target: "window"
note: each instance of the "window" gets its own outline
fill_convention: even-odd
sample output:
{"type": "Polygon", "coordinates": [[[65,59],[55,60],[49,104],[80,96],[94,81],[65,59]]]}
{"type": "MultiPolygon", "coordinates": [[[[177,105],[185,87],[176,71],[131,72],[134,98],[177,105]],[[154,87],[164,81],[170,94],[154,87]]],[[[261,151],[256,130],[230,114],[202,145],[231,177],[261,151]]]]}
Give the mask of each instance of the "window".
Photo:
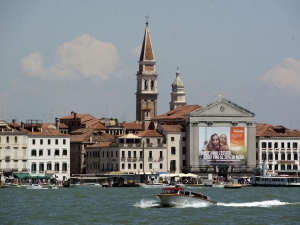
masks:
{"type": "Polygon", "coordinates": [[[262,142],[262,148],[266,148],[266,142],[262,142]]]}
{"type": "Polygon", "coordinates": [[[296,153],[294,153],[294,160],[298,160],[298,154],[296,153]]]}
{"type": "Polygon", "coordinates": [[[122,158],[125,158],[125,151],[122,151],[122,158]]]}
{"type": "Polygon", "coordinates": [[[109,153],[108,150],[106,155],[108,156],[106,157],[109,157],[109,153]]]}
{"type": "Polygon", "coordinates": [[[14,141],[16,143],[18,143],[18,138],[19,137],[15,136],[14,141]]]}
{"type": "Polygon", "coordinates": [[[274,170],[278,170],[278,166],[277,163],[274,167],[274,170]]]}
{"type": "Polygon", "coordinates": [[[273,155],[274,154],[270,153],[268,155],[268,160],[273,160],[273,155]]]}
{"type": "Polygon", "coordinates": [[[36,156],[36,150],[31,150],[31,156],[36,156]]]}
{"type": "Polygon", "coordinates": [[[285,143],[283,142],[281,142],[281,148],[285,148],[285,143]]]}
{"type": "Polygon", "coordinates": [[[160,151],[160,155],[159,158],[163,158],[163,151],[160,151]]]}
{"type": "Polygon", "coordinates": [[[149,169],[152,169],[152,163],[149,163],[149,169]]]}
{"type": "Polygon", "coordinates": [[[285,170],[285,165],[283,164],[281,164],[281,170],[285,170]]]}
{"type": "Polygon", "coordinates": [[[102,151],[102,156],[104,159],[104,151],[102,151]]]}
{"type": "Polygon", "coordinates": [[[48,139],[48,145],[51,145],[51,139],[48,139]]]}
{"type": "Polygon", "coordinates": [[[16,147],[14,147],[14,156],[17,157],[18,155],[18,148],[16,147]]]}
{"type": "Polygon", "coordinates": [[[186,153],[186,147],[182,147],[182,154],[185,155],[186,153]]]}
{"type": "Polygon", "coordinates": [[[67,171],[67,164],[68,163],[64,162],[62,164],[62,171],[65,172],[67,171]]]}
{"type": "Polygon", "coordinates": [[[118,157],[118,151],[116,151],[116,157],[118,157]]]}
{"type": "Polygon", "coordinates": [[[170,163],[170,169],[171,171],[175,171],[176,169],[176,161],[175,160],[171,160],[170,163]]]}
{"type": "Polygon", "coordinates": [[[119,170],[118,165],[118,163],[116,163],[116,171],[118,171],[119,170]]]}
{"type": "Polygon", "coordinates": [[[291,148],[291,145],[289,141],[287,144],[287,148],[291,148]]]}
{"type": "Polygon", "coordinates": [[[278,148],[278,142],[275,142],[274,144],[274,148],[278,148]]]}
{"type": "Polygon", "coordinates": [[[275,153],[275,160],[278,160],[278,153],[275,153]]]}
{"type": "Polygon", "coordinates": [[[51,163],[47,163],[47,170],[52,170],[52,164],[51,163]]]}
{"type": "Polygon", "coordinates": [[[131,169],[131,163],[128,163],[128,169],[131,169]]]}
{"type": "Polygon", "coordinates": [[[133,152],[133,157],[136,158],[137,156],[136,151],[133,152]]]}
{"type": "Polygon", "coordinates": [[[160,169],[163,169],[163,165],[164,164],[160,163],[160,169]]]}
{"type": "Polygon", "coordinates": [[[171,141],[174,141],[175,138],[173,137],[171,137],[171,141]]]}
{"type": "Polygon", "coordinates": [[[125,165],[126,164],[122,163],[122,169],[125,169],[125,165]]]}
{"type": "Polygon", "coordinates": [[[9,143],[9,136],[7,136],[6,139],[6,143],[9,143]]]}
{"type": "Polygon", "coordinates": [[[140,163],[140,169],[143,169],[143,164],[140,163]]]}
{"type": "Polygon", "coordinates": [[[146,139],[146,143],[149,144],[150,143],[150,139],[146,139]]]}
{"type": "Polygon", "coordinates": [[[56,149],[54,154],[55,156],[59,156],[59,150],[56,149]]]}
{"type": "Polygon", "coordinates": [[[281,155],[281,160],[285,160],[285,154],[283,152],[281,155]]]}
{"type": "Polygon", "coordinates": [[[67,150],[65,148],[63,151],[63,155],[66,156],[67,156],[67,150]]]}
{"type": "Polygon", "coordinates": [[[183,160],[182,162],[182,166],[186,166],[186,160],[183,160]]]}
{"type": "Polygon", "coordinates": [[[140,151],[140,158],[143,158],[143,151],[140,151]]]}
{"type": "Polygon", "coordinates": [[[171,147],[171,154],[176,154],[176,147],[171,147]]]}
{"type": "Polygon", "coordinates": [[[67,144],[66,143],[66,139],[63,139],[63,145],[67,144]]]}
{"type": "Polygon", "coordinates": [[[43,139],[40,139],[40,145],[43,145],[43,139]]]}
{"type": "Polygon", "coordinates": [[[26,157],[27,156],[26,149],[27,148],[22,148],[23,153],[23,157],[26,157]]]}
{"type": "Polygon", "coordinates": [[[157,139],[157,144],[160,144],[161,143],[161,139],[157,139]]]}
{"type": "Polygon", "coordinates": [[[18,169],[18,160],[14,160],[14,168],[17,169],[18,169]]]}
{"type": "Polygon", "coordinates": [[[131,151],[128,151],[128,158],[131,158],[131,151]]]}
{"type": "Polygon", "coordinates": [[[289,152],[287,155],[287,160],[291,160],[291,154],[289,152]]]}
{"type": "Polygon", "coordinates": [[[55,139],[55,144],[58,145],[58,139],[55,139]]]}
{"type": "Polygon", "coordinates": [[[272,142],[268,142],[268,148],[272,148],[272,142]]]}
{"type": "Polygon", "coordinates": [[[59,172],[59,163],[55,163],[54,168],[55,172],[59,172]]]}
{"type": "Polygon", "coordinates": [[[23,144],[26,144],[27,143],[26,136],[23,136],[23,144]]]}
{"type": "Polygon", "coordinates": [[[44,163],[39,163],[39,172],[44,172],[44,163]]]}
{"type": "Polygon", "coordinates": [[[111,151],[111,157],[113,157],[113,151],[111,151]]]}
{"type": "Polygon", "coordinates": [[[10,147],[8,145],[6,148],[6,156],[10,156],[10,147]]]}
{"type": "Polygon", "coordinates": [[[31,172],[34,172],[35,173],[37,168],[36,167],[36,163],[34,161],[31,165],[31,172]]]}
{"type": "Polygon", "coordinates": [[[152,151],[149,151],[149,158],[152,158],[152,151]]]}
{"type": "Polygon", "coordinates": [[[293,148],[297,148],[297,142],[293,142],[293,148]]]}
{"type": "Polygon", "coordinates": [[[186,137],[182,137],[182,141],[186,141],[186,137]]]}
{"type": "Polygon", "coordinates": [[[43,156],[43,150],[41,148],[39,151],[39,156],[43,156]]]}
{"type": "Polygon", "coordinates": [[[133,164],[134,169],[136,169],[136,163],[133,164]]]}
{"type": "Polygon", "coordinates": [[[35,139],[32,139],[32,144],[35,145],[35,139]]]}
{"type": "Polygon", "coordinates": [[[51,149],[46,150],[48,151],[48,156],[51,156],[51,149]]]}

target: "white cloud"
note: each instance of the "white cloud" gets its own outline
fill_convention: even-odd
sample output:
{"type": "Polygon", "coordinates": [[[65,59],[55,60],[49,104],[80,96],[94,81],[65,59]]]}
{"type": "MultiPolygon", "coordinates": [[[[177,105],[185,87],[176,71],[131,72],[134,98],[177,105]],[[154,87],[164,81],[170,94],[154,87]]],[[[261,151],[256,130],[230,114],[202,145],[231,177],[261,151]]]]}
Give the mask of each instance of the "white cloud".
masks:
{"type": "Polygon", "coordinates": [[[267,85],[275,86],[275,87],[290,93],[300,93],[300,62],[290,57],[289,57],[285,59],[284,59],[282,63],[277,65],[271,70],[267,73],[260,77],[260,81],[267,85]]]}
{"type": "Polygon", "coordinates": [[[55,57],[55,62],[48,68],[43,67],[43,57],[39,52],[33,53],[21,60],[22,70],[30,76],[42,79],[78,79],[83,76],[86,77],[96,76],[102,80],[107,80],[114,72],[119,64],[119,58],[120,58],[114,45],[107,42],[103,42],[86,34],[73,39],[75,40],[65,43],[56,50],[55,57]]]}

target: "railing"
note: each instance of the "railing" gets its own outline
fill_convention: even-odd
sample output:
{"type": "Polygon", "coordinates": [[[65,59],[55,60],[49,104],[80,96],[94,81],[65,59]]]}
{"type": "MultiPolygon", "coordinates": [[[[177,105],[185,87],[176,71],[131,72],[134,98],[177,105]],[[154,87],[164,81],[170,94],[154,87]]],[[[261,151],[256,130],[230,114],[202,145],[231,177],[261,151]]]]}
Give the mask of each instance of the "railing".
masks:
{"type": "Polygon", "coordinates": [[[5,158],[6,159],[10,159],[10,155],[6,155],[5,158]]]}
{"type": "Polygon", "coordinates": [[[18,168],[12,168],[13,173],[14,172],[17,172],[18,170],[18,168]]]}
{"type": "Polygon", "coordinates": [[[159,157],[159,161],[163,161],[164,157],[159,157]]]}
{"type": "MultiPolygon", "coordinates": [[[[128,148],[142,148],[143,146],[143,145],[139,143],[133,143],[135,144],[129,143],[119,143],[117,144],[121,147],[128,148]]],[[[168,145],[164,143],[159,143],[155,144],[151,143],[146,143],[144,146],[146,148],[153,147],[151,148],[160,147],[165,147],[168,145]]]]}
{"type": "Polygon", "coordinates": [[[153,161],[153,159],[154,158],[150,157],[149,156],[148,161],[153,161]]]}
{"type": "Polygon", "coordinates": [[[45,174],[49,175],[53,175],[55,173],[54,170],[45,170],[45,174]]]}
{"type": "Polygon", "coordinates": [[[28,171],[28,169],[26,168],[22,168],[22,171],[28,171]]]}
{"type": "Polygon", "coordinates": [[[126,157],[121,157],[121,161],[125,161],[126,159],[126,157]]]}

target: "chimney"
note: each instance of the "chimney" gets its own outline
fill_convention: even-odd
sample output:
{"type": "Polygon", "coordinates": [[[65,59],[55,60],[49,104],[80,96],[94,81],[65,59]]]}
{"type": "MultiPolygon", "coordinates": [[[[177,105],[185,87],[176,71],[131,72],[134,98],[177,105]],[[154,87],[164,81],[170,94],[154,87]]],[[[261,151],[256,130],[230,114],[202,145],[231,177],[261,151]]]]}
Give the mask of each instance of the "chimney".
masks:
{"type": "Polygon", "coordinates": [[[74,111],[71,111],[71,115],[75,114],[74,113],[74,111]]]}
{"type": "Polygon", "coordinates": [[[60,119],[59,118],[55,118],[56,129],[59,131],[61,130],[59,130],[60,124],[60,119]]]}
{"type": "Polygon", "coordinates": [[[74,130],[78,129],[77,128],[77,113],[73,112],[74,118],[74,130]]]}
{"type": "Polygon", "coordinates": [[[25,123],[21,122],[21,127],[24,128],[24,124],[25,123]]]}
{"type": "Polygon", "coordinates": [[[12,123],[16,123],[16,119],[12,119],[12,123]]]}

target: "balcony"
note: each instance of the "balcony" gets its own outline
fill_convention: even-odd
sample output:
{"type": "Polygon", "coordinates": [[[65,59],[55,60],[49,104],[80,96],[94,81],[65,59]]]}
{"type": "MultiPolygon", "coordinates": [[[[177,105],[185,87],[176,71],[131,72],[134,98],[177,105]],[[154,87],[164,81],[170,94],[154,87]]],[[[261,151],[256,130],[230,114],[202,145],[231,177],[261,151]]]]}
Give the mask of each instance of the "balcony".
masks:
{"type": "Polygon", "coordinates": [[[163,161],[164,157],[159,157],[159,161],[163,161]]]}
{"type": "Polygon", "coordinates": [[[18,172],[19,169],[17,168],[12,168],[12,172],[18,172]]]}
{"type": "Polygon", "coordinates": [[[121,157],[121,161],[125,161],[126,159],[126,157],[121,157]]]}
{"type": "Polygon", "coordinates": [[[128,162],[132,161],[132,159],[130,155],[128,158],[127,156],[127,160],[128,162]]]}
{"type": "Polygon", "coordinates": [[[10,155],[6,155],[5,157],[6,161],[8,159],[10,159],[10,155]]]}
{"type": "Polygon", "coordinates": [[[133,157],[132,160],[132,162],[136,162],[137,161],[137,157],[133,157]]]}
{"type": "Polygon", "coordinates": [[[28,171],[28,169],[26,168],[22,168],[23,173],[24,171],[28,171]]]}
{"type": "Polygon", "coordinates": [[[149,156],[148,161],[153,161],[153,159],[154,158],[150,157],[149,156]]]}
{"type": "Polygon", "coordinates": [[[45,170],[45,175],[52,175],[56,172],[54,170],[45,170]]]}

